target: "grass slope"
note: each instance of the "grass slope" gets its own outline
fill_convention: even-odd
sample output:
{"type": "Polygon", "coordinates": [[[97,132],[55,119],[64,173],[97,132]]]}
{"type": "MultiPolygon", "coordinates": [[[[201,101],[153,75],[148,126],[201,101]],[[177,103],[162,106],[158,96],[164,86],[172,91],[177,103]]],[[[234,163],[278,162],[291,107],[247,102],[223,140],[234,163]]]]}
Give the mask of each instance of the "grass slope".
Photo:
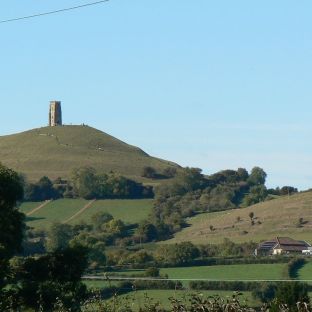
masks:
{"type": "MultiPolygon", "coordinates": [[[[28,217],[26,217],[26,222],[28,226],[38,229],[46,229],[54,222],[63,222],[68,219],[86,205],[88,202],[87,200],[79,199],[63,199],[61,200],[53,201],[40,210],[28,217]]],[[[30,204],[28,203],[21,205],[21,211],[25,210],[24,205],[30,204]]]]}
{"type": "Polygon", "coordinates": [[[127,144],[107,134],[93,128],[86,126],[63,126],[61,127],[47,127],[36,129],[21,133],[7,136],[0,137],[0,161],[5,165],[19,172],[26,174],[30,180],[36,180],[45,175],[53,179],[59,177],[69,177],[72,170],[79,167],[86,166],[92,166],[100,172],[107,172],[114,171],[130,177],[142,179],[140,177],[143,167],[147,166],[151,166],[160,171],[169,166],[178,166],[170,162],[151,157],[138,148],[127,144]]]}
{"type": "MultiPolygon", "coordinates": [[[[153,204],[152,200],[147,199],[145,200],[100,200],[95,202],[91,206],[75,219],[73,219],[69,224],[75,224],[83,221],[87,223],[91,221],[91,216],[98,212],[109,212],[115,219],[120,219],[126,223],[137,223],[145,219],[146,219],[152,208],[153,204]]],[[[79,199],[59,199],[48,204],[40,210],[36,212],[31,216],[26,218],[27,225],[37,229],[46,229],[54,222],[64,222],[74,215],[89,203],[90,201],[79,199]]],[[[24,213],[26,213],[41,205],[43,203],[24,203],[18,208],[24,213]]]]}
{"type": "Polygon", "coordinates": [[[115,219],[119,219],[127,223],[137,223],[141,221],[146,219],[151,211],[153,206],[153,200],[147,199],[141,200],[100,200],[96,201],[93,205],[75,220],[70,223],[77,223],[81,221],[90,222],[92,215],[98,212],[106,212],[112,215],[115,219]]]}
{"type": "Polygon", "coordinates": [[[176,234],[175,238],[169,241],[171,243],[185,241],[191,241],[198,244],[217,243],[221,242],[225,238],[229,238],[234,241],[239,242],[267,240],[279,236],[289,236],[295,239],[302,239],[312,243],[312,192],[304,192],[289,197],[287,196],[258,204],[250,207],[215,213],[207,213],[198,215],[188,220],[189,227],[176,234]],[[256,218],[254,227],[251,225],[249,213],[254,212],[256,218]],[[306,223],[301,227],[297,227],[298,219],[302,217],[306,223]],[[214,231],[210,231],[210,225],[214,227],[214,231]],[[238,216],[241,219],[238,223],[238,216]]]}
{"type": "Polygon", "coordinates": [[[20,207],[19,206],[19,210],[23,213],[26,214],[30,212],[36,208],[42,205],[44,203],[42,202],[25,202],[27,203],[22,203],[20,207]]]}

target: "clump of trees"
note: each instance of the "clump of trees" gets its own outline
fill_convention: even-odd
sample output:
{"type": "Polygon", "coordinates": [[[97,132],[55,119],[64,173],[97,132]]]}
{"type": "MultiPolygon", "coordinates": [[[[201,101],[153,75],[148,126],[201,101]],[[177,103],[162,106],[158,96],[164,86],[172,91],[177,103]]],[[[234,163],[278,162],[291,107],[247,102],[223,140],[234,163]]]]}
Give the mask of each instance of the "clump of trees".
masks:
{"type": "Polygon", "coordinates": [[[144,177],[148,178],[153,179],[157,177],[157,173],[156,169],[150,166],[147,166],[143,168],[141,176],[144,177]]]}
{"type": "Polygon", "coordinates": [[[190,264],[193,261],[200,256],[199,250],[196,246],[189,242],[183,242],[183,243],[171,245],[163,245],[159,247],[156,251],[154,255],[155,259],[158,263],[162,263],[162,265],[183,266],[190,264]]]}
{"type": "Polygon", "coordinates": [[[71,180],[69,181],[63,180],[59,178],[52,182],[48,177],[42,177],[37,183],[29,183],[24,178],[24,201],[41,201],[62,198],[69,198],[102,199],[129,199],[152,198],[154,197],[153,188],[149,186],[145,186],[135,181],[120,175],[112,173],[106,174],[97,174],[94,168],[89,167],[85,168],[80,168],[73,171],[71,180]]]}
{"type": "Polygon", "coordinates": [[[169,179],[174,177],[177,173],[177,168],[173,167],[169,167],[165,168],[162,172],[158,172],[154,167],[149,166],[145,166],[142,170],[141,176],[146,178],[153,179],[169,179]]]}
{"type": "Polygon", "coordinates": [[[259,285],[252,292],[253,297],[259,299],[264,303],[270,303],[270,311],[280,311],[282,307],[288,311],[300,311],[300,308],[303,308],[302,311],[306,310],[304,306],[300,307],[300,303],[308,306],[310,303],[309,292],[308,294],[309,288],[307,284],[298,282],[285,282],[281,283],[263,283],[259,285]]]}
{"type": "Polygon", "coordinates": [[[14,259],[11,262],[11,275],[9,281],[9,286],[6,292],[6,299],[2,304],[8,308],[0,311],[17,311],[26,310],[30,307],[36,311],[54,311],[58,303],[61,303],[63,307],[69,311],[80,311],[80,306],[81,300],[85,300],[88,296],[87,288],[81,281],[81,277],[87,266],[87,250],[81,246],[74,248],[59,249],[51,253],[38,257],[30,257],[14,259]]]}
{"type": "Polygon", "coordinates": [[[263,169],[256,167],[249,172],[243,168],[236,170],[224,170],[209,176],[203,175],[201,169],[195,168],[186,168],[178,172],[174,179],[155,188],[155,203],[153,213],[149,220],[158,230],[161,235],[157,239],[166,239],[185,226],[186,222],[185,218],[190,217],[200,212],[211,212],[231,209],[243,206],[248,206],[266,200],[268,193],[265,186],[266,174],[263,169]],[[165,229],[165,231],[160,230],[165,229]]]}
{"type": "Polygon", "coordinates": [[[107,174],[97,174],[94,168],[81,168],[74,170],[72,176],[72,180],[73,192],[74,196],[75,196],[87,199],[97,198],[98,199],[126,199],[151,198],[154,196],[152,188],[148,186],[144,186],[140,183],[134,181],[125,177],[113,173],[107,174]]]}
{"type": "Polygon", "coordinates": [[[60,188],[57,187],[48,177],[44,176],[38,182],[34,183],[29,183],[25,181],[24,182],[24,200],[27,201],[41,201],[60,198],[61,197],[63,197],[64,189],[60,188]]]}
{"type": "Polygon", "coordinates": [[[109,214],[99,212],[92,216],[92,225],[83,223],[72,226],[67,224],[56,223],[52,224],[45,235],[45,249],[48,251],[53,252],[57,250],[70,247],[75,248],[82,246],[88,250],[88,266],[94,268],[106,265],[106,256],[105,251],[108,246],[116,245],[120,239],[130,236],[129,227],[122,222],[121,220],[115,219],[109,214]]]}
{"type": "Polygon", "coordinates": [[[283,186],[282,188],[278,187],[274,189],[269,189],[268,192],[270,194],[279,196],[292,195],[298,193],[298,189],[294,187],[290,186],[283,186]]]}

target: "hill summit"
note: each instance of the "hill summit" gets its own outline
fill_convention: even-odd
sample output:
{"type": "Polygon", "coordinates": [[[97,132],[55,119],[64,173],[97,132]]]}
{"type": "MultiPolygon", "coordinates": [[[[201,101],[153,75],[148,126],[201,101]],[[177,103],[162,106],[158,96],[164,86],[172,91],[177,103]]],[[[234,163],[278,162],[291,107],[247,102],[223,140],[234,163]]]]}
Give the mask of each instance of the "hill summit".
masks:
{"type": "Polygon", "coordinates": [[[17,134],[0,137],[0,162],[13,169],[26,175],[29,180],[36,180],[45,175],[53,179],[59,177],[67,178],[73,169],[88,166],[94,167],[100,173],[107,173],[111,171],[136,179],[142,180],[141,175],[143,168],[147,166],[153,167],[160,172],[166,168],[179,166],[171,162],[155,158],[150,156],[139,148],[129,145],[103,132],[88,126],[60,126],[58,127],[46,127],[35,129],[17,134]]]}

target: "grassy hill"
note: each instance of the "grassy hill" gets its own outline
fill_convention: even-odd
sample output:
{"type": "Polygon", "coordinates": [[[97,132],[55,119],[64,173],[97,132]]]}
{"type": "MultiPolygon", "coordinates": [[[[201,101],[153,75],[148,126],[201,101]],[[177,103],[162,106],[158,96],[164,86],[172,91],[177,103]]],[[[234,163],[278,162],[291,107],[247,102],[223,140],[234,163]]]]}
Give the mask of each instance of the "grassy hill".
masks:
{"type": "Polygon", "coordinates": [[[167,242],[174,243],[172,242],[190,241],[200,244],[215,243],[219,243],[225,238],[229,238],[234,241],[239,242],[267,240],[279,236],[289,236],[295,239],[302,239],[312,243],[312,192],[304,192],[289,197],[287,196],[264,202],[247,208],[237,209],[222,212],[201,214],[189,219],[188,222],[190,226],[176,234],[175,238],[167,242]],[[255,216],[255,223],[253,226],[249,216],[249,212],[253,212],[255,216]],[[300,228],[298,225],[299,218],[303,218],[304,223],[300,228]],[[209,228],[213,226],[213,231],[209,228]]]}
{"type": "Polygon", "coordinates": [[[143,168],[146,166],[151,166],[160,171],[168,167],[177,165],[171,162],[151,157],[139,148],[129,145],[107,134],[93,128],[86,126],[63,126],[61,127],[48,127],[40,128],[17,134],[0,137],[0,162],[9,167],[17,171],[25,174],[31,180],[36,180],[45,175],[53,179],[59,177],[68,177],[73,169],[84,166],[92,166],[100,172],[107,172],[114,171],[126,176],[142,180],[140,176],[143,168]]]}

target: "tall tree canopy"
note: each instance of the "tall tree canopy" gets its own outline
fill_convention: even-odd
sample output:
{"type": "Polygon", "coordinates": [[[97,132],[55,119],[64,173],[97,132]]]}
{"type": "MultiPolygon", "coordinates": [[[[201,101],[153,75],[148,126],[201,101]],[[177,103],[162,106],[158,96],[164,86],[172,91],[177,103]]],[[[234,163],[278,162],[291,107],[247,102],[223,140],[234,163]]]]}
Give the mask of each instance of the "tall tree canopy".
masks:
{"type": "Polygon", "coordinates": [[[20,249],[23,236],[24,222],[24,215],[17,210],[16,206],[17,202],[23,198],[23,187],[19,175],[13,171],[0,164],[0,234],[0,287],[1,287],[6,269],[7,260],[12,256],[20,249]]]}

